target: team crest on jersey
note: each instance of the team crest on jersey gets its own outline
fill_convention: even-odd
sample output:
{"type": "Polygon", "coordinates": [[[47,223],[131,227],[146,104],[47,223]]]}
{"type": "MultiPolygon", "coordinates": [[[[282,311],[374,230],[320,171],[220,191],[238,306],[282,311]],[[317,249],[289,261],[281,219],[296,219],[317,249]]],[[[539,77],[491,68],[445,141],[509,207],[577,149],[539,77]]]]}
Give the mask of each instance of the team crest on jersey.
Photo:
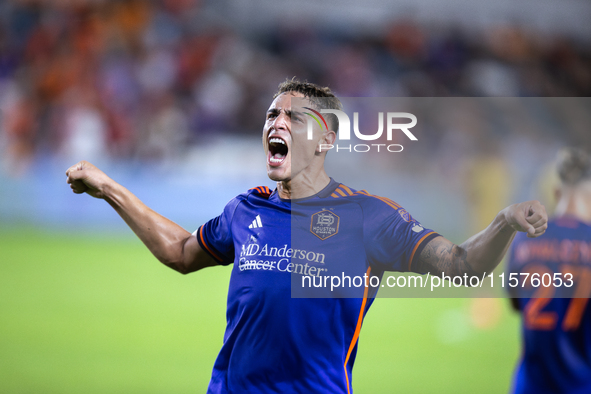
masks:
{"type": "Polygon", "coordinates": [[[398,211],[398,212],[404,221],[409,222],[411,219],[410,215],[405,209],[401,208],[398,211]]]}
{"type": "Polygon", "coordinates": [[[311,220],[310,231],[315,235],[322,240],[324,240],[338,233],[340,220],[339,216],[328,210],[325,210],[315,213],[311,216],[311,220]]]}

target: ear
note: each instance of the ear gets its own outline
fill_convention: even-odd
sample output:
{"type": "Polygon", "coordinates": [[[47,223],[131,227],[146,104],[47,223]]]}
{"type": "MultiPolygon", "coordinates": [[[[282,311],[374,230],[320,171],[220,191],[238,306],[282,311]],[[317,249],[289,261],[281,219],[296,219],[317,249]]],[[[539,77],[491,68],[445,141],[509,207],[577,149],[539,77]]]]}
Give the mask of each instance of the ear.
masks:
{"type": "Polygon", "coordinates": [[[326,145],[330,145],[332,146],[336,140],[336,133],[330,130],[323,133],[322,137],[317,145],[316,149],[316,153],[327,152],[326,145]],[[325,147],[321,149],[321,145],[324,145],[325,147]]]}

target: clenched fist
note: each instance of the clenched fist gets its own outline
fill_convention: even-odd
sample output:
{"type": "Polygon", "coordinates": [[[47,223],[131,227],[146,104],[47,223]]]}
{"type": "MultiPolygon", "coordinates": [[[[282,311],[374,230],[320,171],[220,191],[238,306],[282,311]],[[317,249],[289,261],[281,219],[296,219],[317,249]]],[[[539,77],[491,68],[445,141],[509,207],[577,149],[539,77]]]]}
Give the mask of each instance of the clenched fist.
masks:
{"type": "Polygon", "coordinates": [[[533,200],[512,205],[504,209],[504,215],[507,222],[515,231],[526,232],[529,238],[534,238],[543,234],[547,228],[548,217],[544,206],[538,201],[533,200]]]}
{"type": "Polygon", "coordinates": [[[105,199],[105,190],[113,181],[106,174],[90,163],[82,161],[70,167],[66,172],[67,181],[74,193],[79,194],[86,193],[96,198],[105,199]]]}

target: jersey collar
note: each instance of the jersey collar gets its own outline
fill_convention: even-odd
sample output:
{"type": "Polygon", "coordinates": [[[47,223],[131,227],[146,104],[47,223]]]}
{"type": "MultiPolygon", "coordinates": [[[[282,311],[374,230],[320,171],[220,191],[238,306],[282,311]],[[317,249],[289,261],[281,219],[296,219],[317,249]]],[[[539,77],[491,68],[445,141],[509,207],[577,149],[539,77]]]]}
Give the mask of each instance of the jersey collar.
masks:
{"type": "Polygon", "coordinates": [[[276,187],[271,195],[272,199],[274,197],[283,202],[297,202],[304,201],[316,198],[326,198],[330,196],[337,188],[341,184],[335,181],[331,176],[330,181],[327,186],[317,193],[311,196],[303,198],[295,199],[283,199],[279,197],[278,192],[276,187]]]}

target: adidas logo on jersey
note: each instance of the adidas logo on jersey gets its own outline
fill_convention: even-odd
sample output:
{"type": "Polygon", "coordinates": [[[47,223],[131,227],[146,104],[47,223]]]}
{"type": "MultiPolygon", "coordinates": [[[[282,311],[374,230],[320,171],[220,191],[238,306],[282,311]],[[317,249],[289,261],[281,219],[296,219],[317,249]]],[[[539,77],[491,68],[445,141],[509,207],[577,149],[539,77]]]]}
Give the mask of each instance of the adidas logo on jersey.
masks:
{"type": "Polygon", "coordinates": [[[261,221],[260,215],[257,215],[255,219],[249,226],[249,228],[256,228],[263,227],[263,225],[261,221]]]}

